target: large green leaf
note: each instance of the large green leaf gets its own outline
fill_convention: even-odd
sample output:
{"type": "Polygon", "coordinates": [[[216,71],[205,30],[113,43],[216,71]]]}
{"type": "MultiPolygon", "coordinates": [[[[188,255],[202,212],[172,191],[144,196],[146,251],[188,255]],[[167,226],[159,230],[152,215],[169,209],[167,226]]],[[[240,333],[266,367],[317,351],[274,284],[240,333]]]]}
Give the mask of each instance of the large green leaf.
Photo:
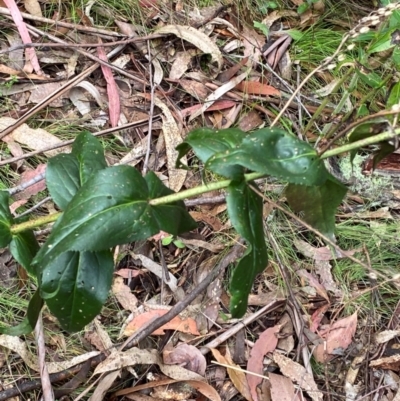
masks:
{"type": "Polygon", "coordinates": [[[217,154],[208,159],[207,166],[214,171],[217,166],[231,164],[238,164],[253,171],[266,174],[277,177],[289,182],[305,185],[316,185],[325,181],[327,177],[327,172],[323,163],[318,157],[316,151],[308,144],[291,135],[280,129],[274,128],[267,128],[256,131],[244,138],[239,149],[229,151],[224,154],[217,154]]]}
{"type": "Polygon", "coordinates": [[[289,204],[294,211],[302,214],[302,219],[313,227],[332,240],[334,240],[335,216],[336,210],[342,201],[347,192],[347,188],[333,177],[330,177],[323,185],[317,186],[304,186],[290,183],[286,189],[286,196],[289,204]]]}
{"type": "MultiPolygon", "coordinates": [[[[184,142],[177,146],[179,153],[177,161],[177,167],[183,168],[187,167],[181,163],[180,159],[192,148],[198,158],[205,164],[210,158],[210,157],[217,154],[221,155],[225,154],[225,152],[237,149],[246,135],[243,131],[235,128],[220,130],[215,130],[207,128],[202,128],[191,131],[184,142]]],[[[239,179],[243,174],[243,168],[235,164],[225,164],[221,163],[212,170],[216,173],[232,179],[236,178],[239,179]]]]}
{"type": "Polygon", "coordinates": [[[47,166],[46,173],[46,180],[47,186],[52,197],[56,204],[63,210],[64,210],[78,190],[94,173],[103,169],[107,166],[102,146],[98,139],[88,132],[83,132],[75,139],[71,154],[60,154],[50,159],[47,166]]]}
{"type": "Polygon", "coordinates": [[[264,270],[267,266],[268,258],[263,229],[262,199],[250,188],[249,184],[242,182],[232,182],[228,188],[227,205],[229,216],[233,226],[242,237],[247,241],[248,247],[246,253],[239,261],[232,274],[229,288],[231,295],[230,311],[233,317],[237,318],[241,317],[245,314],[249,295],[256,275],[264,270]]]}
{"type": "Polygon", "coordinates": [[[68,252],[64,253],[52,263],[47,266],[42,272],[41,289],[41,294],[50,310],[58,319],[63,329],[72,332],[81,330],[100,313],[102,306],[106,300],[111,286],[114,262],[112,254],[109,250],[100,252],[68,252]]]}
{"type": "Polygon", "coordinates": [[[34,257],[39,250],[40,247],[32,230],[28,230],[19,233],[12,236],[12,240],[10,244],[10,251],[13,256],[20,265],[26,269],[29,274],[36,276],[36,269],[31,264],[34,257]]]}
{"type": "Polygon", "coordinates": [[[324,182],[328,175],[324,165],[313,148],[306,143],[280,129],[274,128],[266,128],[247,135],[236,129],[231,129],[216,131],[208,130],[197,130],[190,134],[183,145],[177,146],[181,156],[192,147],[195,153],[205,164],[206,168],[231,179],[240,180],[244,168],[267,175],[271,175],[292,183],[307,185],[318,185],[324,182]]]}
{"type": "Polygon", "coordinates": [[[43,299],[40,297],[39,290],[36,290],[30,301],[28,305],[27,312],[26,316],[23,321],[16,326],[12,327],[0,327],[0,333],[3,334],[16,336],[25,335],[31,333],[35,327],[41,310],[43,306],[43,299]]]}
{"type": "Polygon", "coordinates": [[[159,221],[159,210],[167,210],[161,206],[153,206],[149,205],[150,191],[154,192],[158,191],[162,183],[154,184],[159,179],[155,177],[149,178],[153,186],[149,189],[147,182],[135,168],[121,165],[102,170],[93,175],[79,190],[69,204],[57,225],[52,231],[48,239],[37,255],[35,261],[43,268],[61,254],[68,251],[96,251],[108,249],[116,245],[130,242],[147,238],[166,228],[174,235],[196,227],[195,223],[185,209],[182,203],[173,203],[168,209],[170,216],[168,227],[165,222],[168,216],[164,216],[162,225],[159,221]]]}
{"type": "Polygon", "coordinates": [[[13,222],[13,218],[9,208],[9,199],[10,199],[8,191],[0,191],[0,247],[5,247],[11,242],[12,238],[10,228],[13,222]]]}

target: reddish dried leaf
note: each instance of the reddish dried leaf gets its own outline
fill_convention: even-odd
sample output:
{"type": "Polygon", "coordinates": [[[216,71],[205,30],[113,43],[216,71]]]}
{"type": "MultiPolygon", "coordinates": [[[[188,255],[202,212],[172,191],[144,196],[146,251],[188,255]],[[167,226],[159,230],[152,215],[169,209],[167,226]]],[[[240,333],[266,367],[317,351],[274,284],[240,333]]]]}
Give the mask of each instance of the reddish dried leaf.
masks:
{"type": "Polygon", "coordinates": [[[235,86],[235,89],[237,89],[243,92],[248,94],[262,96],[260,95],[271,96],[280,96],[280,91],[277,89],[269,85],[264,84],[259,82],[251,81],[244,81],[246,82],[241,82],[235,86]]]}
{"type": "Polygon", "coordinates": [[[357,311],[352,315],[337,321],[325,330],[319,332],[320,336],[325,340],[326,344],[321,344],[317,346],[314,352],[314,355],[317,361],[321,363],[329,361],[336,354],[346,350],[351,343],[357,327],[357,311]]]}
{"type": "Polygon", "coordinates": [[[217,76],[217,80],[222,83],[224,83],[230,80],[241,68],[245,66],[248,61],[249,57],[244,57],[243,59],[239,61],[239,62],[228,69],[222,72],[217,76]]]}
{"type": "MultiPolygon", "coordinates": [[[[18,200],[23,199],[28,199],[32,196],[46,189],[46,183],[44,178],[20,192],[14,198],[18,200]]],[[[22,173],[21,178],[19,184],[23,184],[30,181],[41,174],[45,173],[46,168],[46,164],[39,164],[35,170],[27,170],[22,173]]]]}
{"type": "MultiPolygon", "coordinates": [[[[27,28],[24,22],[21,14],[14,0],[3,0],[9,10],[20,35],[23,43],[25,44],[32,43],[32,40],[29,33],[27,28]]],[[[38,59],[34,48],[26,48],[25,52],[33,68],[38,75],[43,75],[42,71],[41,71],[38,59]]]]}
{"type": "Polygon", "coordinates": [[[203,376],[205,375],[206,366],[207,366],[205,357],[195,346],[182,343],[176,346],[175,348],[169,349],[166,347],[163,351],[163,357],[164,363],[170,365],[177,364],[186,368],[203,376]]]}
{"type": "MultiPolygon", "coordinates": [[[[219,111],[231,108],[236,105],[236,102],[231,100],[217,100],[213,105],[209,107],[207,111],[219,111]]],[[[196,105],[192,106],[182,110],[180,112],[183,118],[188,116],[192,114],[194,112],[202,107],[201,103],[196,105]]]]}
{"type": "Polygon", "coordinates": [[[318,294],[329,302],[330,302],[329,297],[327,293],[325,288],[319,283],[318,279],[311,274],[307,271],[303,269],[300,270],[296,273],[301,277],[305,278],[308,281],[309,285],[316,289],[316,290],[318,294]]]}
{"type": "Polygon", "coordinates": [[[138,276],[143,274],[145,273],[141,270],[137,270],[135,269],[123,268],[125,269],[120,269],[114,272],[114,274],[118,275],[126,279],[130,279],[138,276]]]}
{"type": "MultiPolygon", "coordinates": [[[[111,68],[107,66],[102,64],[101,67],[104,77],[107,83],[107,90],[109,103],[109,107],[110,123],[112,127],[116,127],[119,121],[121,108],[120,104],[119,91],[112,72],[111,68]]],[[[103,47],[98,47],[97,50],[98,57],[103,60],[108,62],[107,56],[103,47]]]]}
{"type": "Polygon", "coordinates": [[[12,214],[20,207],[26,204],[29,201],[26,199],[23,199],[16,201],[11,204],[10,206],[10,210],[12,214]]]}
{"type": "Polygon", "coordinates": [[[329,309],[330,305],[330,303],[319,308],[312,314],[311,319],[310,331],[314,333],[316,332],[322,319],[324,316],[326,311],[329,309]]]}
{"type": "Polygon", "coordinates": [[[115,296],[124,309],[133,312],[137,312],[137,307],[138,301],[135,295],[132,293],[130,288],[124,282],[123,277],[115,277],[112,287],[112,292],[115,296]]]}
{"type": "Polygon", "coordinates": [[[259,114],[256,110],[252,110],[242,116],[241,117],[239,123],[239,127],[242,131],[247,132],[252,130],[260,126],[263,122],[259,114]]]}
{"type": "MultiPolygon", "coordinates": [[[[261,375],[263,374],[263,360],[265,355],[269,352],[274,351],[277,345],[278,341],[277,335],[280,330],[280,324],[264,331],[259,338],[255,343],[252,349],[250,357],[247,364],[247,370],[261,375]]],[[[257,386],[262,382],[262,378],[251,374],[247,374],[247,381],[249,385],[251,394],[254,401],[258,401],[257,386]]]]}
{"type": "Polygon", "coordinates": [[[283,376],[272,373],[269,373],[268,377],[270,381],[271,387],[271,401],[295,401],[300,400],[299,395],[295,393],[295,388],[291,380],[283,376]]]}
{"type": "MultiPolygon", "coordinates": [[[[191,334],[195,335],[199,335],[197,328],[196,322],[191,318],[181,318],[180,316],[176,316],[170,321],[152,333],[152,335],[164,335],[166,330],[173,330],[191,334]]],[[[135,317],[127,326],[124,332],[124,335],[129,336],[136,332],[138,329],[159,317],[164,315],[169,311],[164,309],[160,309],[158,310],[151,310],[135,317]]]]}

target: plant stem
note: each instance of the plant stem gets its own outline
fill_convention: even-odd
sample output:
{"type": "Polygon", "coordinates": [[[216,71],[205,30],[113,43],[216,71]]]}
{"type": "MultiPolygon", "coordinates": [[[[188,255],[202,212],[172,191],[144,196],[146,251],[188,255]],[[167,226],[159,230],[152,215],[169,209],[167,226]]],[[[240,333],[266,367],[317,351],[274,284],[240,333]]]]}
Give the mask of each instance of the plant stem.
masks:
{"type": "MultiPolygon", "coordinates": [[[[205,193],[221,189],[228,187],[232,180],[223,180],[211,183],[210,183],[176,193],[162,197],[150,200],[149,204],[153,206],[179,201],[205,193]]],[[[325,159],[343,153],[369,145],[388,140],[400,134],[400,129],[386,132],[345,145],[327,151],[320,156],[321,159],[325,159]]],[[[55,213],[22,223],[11,226],[10,230],[13,235],[29,229],[33,229],[53,222],[59,218],[62,214],[61,212],[59,213],[55,213]]],[[[267,175],[260,173],[250,173],[245,175],[245,179],[247,182],[265,177],[267,175]]]]}
{"type": "Polygon", "coordinates": [[[344,145],[334,149],[329,150],[323,153],[319,158],[324,159],[343,153],[373,144],[389,140],[399,135],[400,135],[400,128],[395,130],[381,133],[368,138],[362,139],[358,141],[344,145]]]}

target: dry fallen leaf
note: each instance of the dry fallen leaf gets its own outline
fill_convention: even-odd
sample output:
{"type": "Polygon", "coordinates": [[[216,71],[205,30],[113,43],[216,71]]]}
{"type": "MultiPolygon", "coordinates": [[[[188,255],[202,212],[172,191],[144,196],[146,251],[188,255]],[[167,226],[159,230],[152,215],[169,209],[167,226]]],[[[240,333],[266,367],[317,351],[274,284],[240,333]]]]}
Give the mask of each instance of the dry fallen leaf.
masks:
{"type": "Polygon", "coordinates": [[[273,357],[274,360],[278,365],[283,375],[287,377],[298,384],[303,390],[305,390],[313,401],[323,401],[323,394],[319,391],[317,386],[313,378],[306,370],[303,366],[297,363],[277,352],[274,352],[273,357]]]}
{"type": "Polygon", "coordinates": [[[39,0],[24,0],[24,5],[27,11],[32,15],[38,17],[43,17],[40,5],[38,1],[39,0]]]}
{"type": "Polygon", "coordinates": [[[175,25],[168,25],[154,31],[154,34],[173,34],[193,44],[203,52],[207,54],[211,54],[212,62],[217,62],[218,68],[215,74],[216,76],[221,69],[223,64],[223,58],[221,52],[216,44],[206,35],[202,32],[194,28],[189,26],[175,25]]]}
{"type": "Polygon", "coordinates": [[[283,376],[273,373],[269,373],[268,377],[270,381],[271,387],[271,401],[297,401],[301,399],[299,395],[295,393],[295,388],[291,380],[283,376]]]}
{"type": "MultiPolygon", "coordinates": [[[[181,318],[180,316],[176,316],[170,321],[153,332],[152,335],[163,335],[165,334],[164,330],[173,330],[191,334],[196,335],[200,335],[197,329],[196,322],[191,318],[181,318]]],[[[140,328],[145,325],[157,318],[166,314],[169,310],[161,309],[154,309],[136,316],[127,326],[124,331],[124,335],[129,336],[136,332],[140,328]]]]}
{"type": "Polygon", "coordinates": [[[172,348],[165,347],[163,351],[163,358],[164,364],[170,365],[175,364],[182,366],[189,370],[197,373],[203,376],[205,375],[206,368],[207,364],[204,355],[195,346],[182,343],[172,348]]]}
{"type": "Polygon", "coordinates": [[[320,330],[319,334],[327,343],[318,345],[314,351],[314,356],[317,362],[323,363],[329,361],[336,354],[344,351],[352,343],[352,339],[356,331],[357,325],[357,311],[354,314],[337,321],[333,324],[328,326],[325,330],[320,330]]]}
{"type": "Polygon", "coordinates": [[[230,366],[237,369],[231,369],[227,368],[227,371],[230,378],[235,387],[246,400],[252,401],[252,397],[250,391],[249,385],[246,379],[246,376],[244,372],[240,370],[237,370],[241,368],[233,362],[229,354],[224,356],[216,349],[211,349],[212,354],[219,363],[230,366]]]}
{"type": "Polygon", "coordinates": [[[264,84],[259,82],[251,81],[247,81],[239,83],[235,87],[235,89],[237,89],[247,94],[255,95],[260,96],[262,95],[267,96],[279,96],[281,95],[280,91],[272,86],[264,84]]]}
{"type": "MultiPolygon", "coordinates": [[[[247,364],[247,370],[261,375],[263,374],[263,360],[265,355],[269,352],[273,352],[277,346],[278,340],[277,335],[280,330],[280,326],[278,325],[267,329],[261,334],[259,338],[255,343],[251,351],[251,354],[247,364]]],[[[257,386],[262,382],[262,378],[251,374],[247,374],[247,379],[252,397],[254,401],[258,401],[257,386]]]]}
{"type": "MultiPolygon", "coordinates": [[[[35,150],[39,150],[50,146],[59,145],[62,141],[55,136],[51,134],[45,130],[40,128],[36,129],[32,129],[26,124],[22,124],[14,130],[6,137],[8,139],[3,139],[5,142],[9,140],[13,140],[20,143],[25,145],[31,149],[35,150]]],[[[15,119],[8,117],[2,117],[0,120],[0,132],[6,129],[16,123],[15,119]]],[[[69,147],[65,147],[61,149],[56,149],[51,151],[45,152],[46,156],[54,156],[61,152],[67,153],[70,149],[69,147]]]]}
{"type": "MultiPolygon", "coordinates": [[[[44,178],[32,185],[20,192],[15,195],[14,199],[18,200],[23,199],[28,199],[32,196],[46,189],[46,183],[44,178]]],[[[20,185],[26,183],[45,173],[46,168],[46,164],[39,164],[34,170],[28,169],[21,174],[21,178],[17,185],[20,185]]]]}
{"type": "Polygon", "coordinates": [[[321,285],[316,277],[315,277],[310,273],[304,269],[302,269],[297,271],[297,274],[301,277],[306,279],[309,285],[316,289],[317,293],[322,297],[329,302],[330,302],[330,300],[325,288],[321,285]]]}
{"type": "Polygon", "coordinates": [[[112,287],[112,292],[115,296],[123,308],[132,312],[137,312],[137,307],[138,301],[135,295],[132,293],[130,288],[124,283],[124,279],[120,276],[115,278],[112,287]]]}

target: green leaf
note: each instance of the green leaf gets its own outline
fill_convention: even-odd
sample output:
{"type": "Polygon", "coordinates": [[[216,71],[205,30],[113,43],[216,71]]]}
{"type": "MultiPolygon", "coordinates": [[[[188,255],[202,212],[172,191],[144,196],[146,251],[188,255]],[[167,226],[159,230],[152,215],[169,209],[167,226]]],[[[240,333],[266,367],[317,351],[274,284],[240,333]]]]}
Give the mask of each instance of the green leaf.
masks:
{"type": "MultiPolygon", "coordinates": [[[[151,212],[158,225],[159,230],[161,230],[173,235],[177,235],[181,233],[190,231],[198,226],[188,213],[183,201],[177,201],[172,203],[163,205],[151,206],[151,212]]],[[[154,199],[169,195],[175,192],[165,186],[155,173],[149,172],[145,177],[149,192],[149,198],[154,199]]]]}
{"type": "Polygon", "coordinates": [[[384,84],[384,80],[382,79],[380,75],[375,72],[365,72],[360,69],[356,69],[355,71],[362,81],[371,87],[377,89],[381,88],[384,84]]]}
{"type": "Polygon", "coordinates": [[[268,26],[262,23],[255,21],[253,21],[253,26],[258,29],[268,38],[269,30],[268,26]]]}
{"type": "Polygon", "coordinates": [[[400,103],[400,82],[396,82],[390,89],[390,92],[386,103],[386,107],[387,109],[391,109],[392,106],[400,103]]]}
{"type": "Polygon", "coordinates": [[[151,194],[163,193],[170,194],[170,190],[165,188],[159,180],[150,174],[146,181],[134,167],[121,165],[102,170],[93,175],[78,191],[69,204],[57,225],[53,229],[48,239],[33,261],[43,268],[61,254],[68,251],[98,251],[108,249],[116,245],[148,238],[161,230],[168,231],[172,234],[195,227],[195,223],[186,210],[182,202],[177,202],[170,205],[151,206],[148,202],[151,194]]]}
{"type": "Polygon", "coordinates": [[[46,169],[46,183],[50,194],[54,201],[61,210],[65,210],[71,200],[79,189],[80,185],[79,163],[75,155],[71,154],[59,154],[49,160],[46,169]]]}
{"type": "Polygon", "coordinates": [[[268,258],[263,229],[262,199],[250,188],[249,184],[242,182],[232,182],[227,190],[227,205],[229,216],[233,226],[237,231],[248,243],[248,247],[244,255],[239,261],[232,274],[229,288],[231,295],[230,310],[233,317],[238,318],[242,317],[246,311],[248,299],[255,277],[266,268],[268,262],[268,258]]]}
{"type": "Polygon", "coordinates": [[[83,132],[75,139],[71,154],[60,154],[50,159],[46,171],[46,180],[47,186],[52,197],[56,204],[63,210],[64,210],[78,190],[94,173],[107,167],[102,146],[98,139],[88,132],[83,132]]]}
{"type": "Polygon", "coordinates": [[[395,46],[397,47],[393,50],[392,56],[392,60],[395,65],[397,69],[400,69],[400,48],[399,46],[395,46]]]}
{"type": "MultiPolygon", "coordinates": [[[[200,128],[190,132],[184,142],[177,146],[177,149],[179,153],[176,165],[178,169],[185,167],[179,160],[192,148],[197,157],[205,164],[214,154],[221,154],[230,150],[238,148],[243,139],[247,135],[242,131],[236,128],[221,130],[215,130],[207,128],[200,128]]],[[[215,172],[229,178],[240,178],[243,174],[243,170],[240,166],[232,165],[222,165],[216,168],[215,172]]]]}
{"type": "Polygon", "coordinates": [[[218,153],[211,157],[205,165],[213,171],[219,172],[221,168],[226,168],[231,165],[240,165],[255,172],[266,174],[283,179],[288,182],[307,185],[314,185],[322,183],[326,180],[328,174],[322,161],[317,155],[316,151],[308,144],[291,135],[280,129],[274,128],[265,128],[257,131],[245,137],[240,145],[237,149],[229,150],[222,153],[218,153]]]}
{"type": "Polygon", "coordinates": [[[392,31],[387,31],[386,33],[382,34],[378,34],[376,41],[373,43],[371,45],[367,50],[369,54],[371,54],[384,51],[394,46],[395,45],[391,43],[392,36],[391,38],[392,31]]]}
{"type": "Polygon", "coordinates": [[[0,247],[5,247],[11,242],[12,238],[10,228],[13,222],[13,218],[9,208],[9,199],[10,199],[8,191],[0,191],[0,247]]]}
{"type": "Polygon", "coordinates": [[[107,298],[111,285],[114,264],[112,254],[109,250],[100,252],[67,252],[63,254],[52,263],[47,266],[43,271],[41,283],[41,294],[50,310],[58,319],[63,329],[70,332],[75,332],[81,330],[100,313],[102,307],[107,298]]]}
{"type": "Polygon", "coordinates": [[[15,336],[25,335],[31,333],[35,327],[40,314],[40,312],[43,306],[43,299],[40,297],[39,290],[37,290],[32,297],[28,305],[27,312],[26,316],[23,321],[16,326],[12,327],[0,327],[0,333],[3,334],[15,336]]]}
{"type": "Polygon", "coordinates": [[[72,154],[75,155],[79,163],[80,183],[82,185],[96,172],[101,170],[107,167],[107,163],[104,155],[104,151],[100,141],[89,132],[82,132],[74,141],[72,149],[72,154]]]}
{"type": "Polygon", "coordinates": [[[299,14],[303,14],[305,12],[309,9],[309,4],[307,2],[303,2],[305,3],[300,4],[297,9],[297,13],[299,14]]]}
{"type": "Polygon", "coordinates": [[[336,209],[341,203],[348,189],[333,177],[330,177],[325,183],[319,186],[305,186],[293,184],[289,184],[286,189],[286,194],[287,200],[290,206],[295,212],[300,213],[303,220],[310,225],[332,240],[334,240],[335,217],[336,209]]]}
{"type": "Polygon", "coordinates": [[[32,230],[28,230],[19,233],[12,236],[12,240],[10,244],[10,251],[12,255],[21,266],[31,275],[36,276],[36,270],[31,264],[35,255],[36,255],[40,248],[35,236],[32,230]]]}

